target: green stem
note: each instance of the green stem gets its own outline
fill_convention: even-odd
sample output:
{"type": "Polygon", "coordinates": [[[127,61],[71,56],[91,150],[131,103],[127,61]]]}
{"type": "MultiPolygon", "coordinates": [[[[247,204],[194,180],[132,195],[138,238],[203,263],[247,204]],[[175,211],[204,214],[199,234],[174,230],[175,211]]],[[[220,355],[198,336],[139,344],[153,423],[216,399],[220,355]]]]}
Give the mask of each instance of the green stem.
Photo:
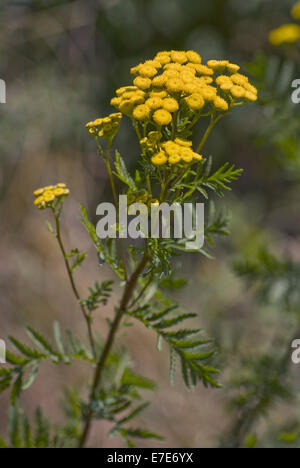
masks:
{"type": "Polygon", "coordinates": [[[96,397],[97,391],[101,383],[104,367],[108,356],[113,346],[116,335],[118,329],[124,314],[126,312],[137,282],[140,275],[143,271],[150,258],[146,252],[141,261],[127,283],[122,297],[119,309],[111,326],[110,331],[101,355],[96,368],[94,376],[90,398],[90,407],[84,425],[83,431],[79,441],[78,448],[83,448],[87,440],[92,422],[93,416],[92,404],[96,397]]]}
{"type": "Polygon", "coordinates": [[[89,339],[94,358],[96,359],[97,355],[95,346],[95,342],[92,330],[91,317],[81,302],[81,299],[73,277],[73,273],[70,266],[66,253],[61,236],[59,217],[53,209],[53,212],[56,224],[56,237],[61,251],[63,256],[66,268],[71,285],[74,294],[79,304],[87,324],[88,332],[89,339]]]}
{"type": "Polygon", "coordinates": [[[202,149],[208,138],[212,130],[216,124],[220,119],[223,115],[221,114],[216,117],[212,117],[211,121],[200,143],[198,147],[196,152],[199,153],[202,149]]]}
{"type": "MultiPolygon", "coordinates": [[[[106,166],[108,173],[111,186],[115,205],[118,213],[120,211],[118,210],[119,204],[118,197],[113,175],[109,159],[109,151],[108,149],[108,154],[105,156],[105,160],[106,166]]],[[[124,240],[123,238],[119,238],[120,244],[120,248],[124,272],[125,282],[128,279],[126,263],[125,246],[124,240]]],[[[119,218],[118,221],[119,223],[119,218]]]]}

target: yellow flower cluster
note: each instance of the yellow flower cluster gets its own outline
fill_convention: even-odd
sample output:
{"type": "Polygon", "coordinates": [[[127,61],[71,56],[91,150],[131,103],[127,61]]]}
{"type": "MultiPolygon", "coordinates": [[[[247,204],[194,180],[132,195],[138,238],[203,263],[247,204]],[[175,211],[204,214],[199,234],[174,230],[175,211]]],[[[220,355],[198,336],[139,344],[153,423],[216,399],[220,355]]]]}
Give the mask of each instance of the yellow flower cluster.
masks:
{"type": "Polygon", "coordinates": [[[291,11],[291,15],[294,19],[299,20],[300,18],[300,1],[298,1],[293,7],[291,11]]]}
{"type": "Polygon", "coordinates": [[[43,209],[51,206],[55,199],[59,199],[63,197],[68,196],[70,192],[65,183],[59,183],[55,185],[47,186],[43,188],[40,188],[34,191],[34,195],[36,198],[33,204],[39,208],[39,209],[43,209]]]}
{"type": "Polygon", "coordinates": [[[108,116],[103,118],[99,118],[93,121],[86,124],[86,126],[91,134],[103,138],[111,139],[115,136],[119,128],[122,117],[122,113],[113,113],[108,116]]]}
{"type": "Polygon", "coordinates": [[[126,86],[116,90],[116,96],[111,100],[111,104],[121,112],[140,122],[148,121],[159,127],[168,125],[172,122],[174,114],[179,110],[186,109],[195,112],[201,111],[207,104],[212,111],[226,112],[236,99],[243,99],[250,101],[256,100],[257,91],[246,79],[248,84],[241,86],[246,89],[242,96],[240,88],[231,92],[229,88],[237,84],[231,79],[237,79],[241,76],[238,72],[240,67],[225,60],[210,60],[206,65],[202,64],[202,60],[199,54],[193,51],[164,51],[157,54],[153,60],[149,60],[131,69],[131,73],[136,76],[132,86],[126,86]],[[224,81],[222,89],[215,81],[221,73],[227,80],[227,90],[224,81]]]}
{"type": "Polygon", "coordinates": [[[162,133],[157,131],[151,131],[146,137],[140,140],[140,144],[142,148],[148,151],[153,152],[157,149],[158,149],[159,143],[162,138],[162,133]]]}
{"type": "MultiPolygon", "coordinates": [[[[257,90],[249,81],[248,77],[238,73],[234,73],[229,77],[226,75],[219,75],[216,79],[216,83],[223,92],[229,92],[233,99],[244,99],[250,102],[253,102],[257,100],[257,90]]],[[[215,103],[216,108],[218,105],[220,110],[226,110],[229,108],[227,103],[227,109],[224,105],[223,101],[220,97],[215,103]]]]}
{"type": "Polygon", "coordinates": [[[271,31],[269,35],[269,40],[271,44],[275,46],[279,46],[283,44],[292,44],[298,41],[300,37],[300,26],[296,24],[285,24],[276,29],[271,31]]]}
{"type": "Polygon", "coordinates": [[[160,149],[151,159],[152,163],[157,166],[163,165],[167,163],[173,165],[181,163],[190,163],[198,161],[202,161],[203,157],[197,153],[194,152],[192,148],[192,143],[193,142],[176,138],[174,141],[170,140],[161,144],[160,149]]]}

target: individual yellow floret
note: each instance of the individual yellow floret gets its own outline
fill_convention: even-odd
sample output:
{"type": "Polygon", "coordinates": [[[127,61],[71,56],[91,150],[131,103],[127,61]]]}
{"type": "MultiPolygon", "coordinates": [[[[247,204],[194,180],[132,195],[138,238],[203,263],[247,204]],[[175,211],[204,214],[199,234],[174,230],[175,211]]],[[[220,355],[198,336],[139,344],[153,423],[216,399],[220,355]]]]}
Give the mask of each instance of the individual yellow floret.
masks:
{"type": "Polygon", "coordinates": [[[174,62],[181,64],[186,63],[188,59],[187,58],[186,53],[182,51],[171,51],[171,58],[173,61],[174,62]]]}
{"type": "Polygon", "coordinates": [[[224,70],[224,69],[229,63],[228,61],[224,60],[210,60],[207,62],[207,66],[215,71],[220,71],[224,70]]]}
{"type": "Polygon", "coordinates": [[[164,52],[160,52],[155,56],[154,60],[156,60],[162,65],[166,65],[164,64],[170,63],[171,59],[170,57],[170,53],[168,52],[166,52],[162,51],[164,52]]]}
{"type": "Polygon", "coordinates": [[[178,164],[181,160],[181,158],[179,154],[175,154],[171,155],[168,159],[168,162],[172,165],[178,164]]]}
{"type": "Polygon", "coordinates": [[[163,90],[156,89],[150,92],[150,97],[158,97],[162,99],[166,98],[168,95],[167,91],[163,90]]]}
{"type": "Polygon", "coordinates": [[[236,85],[234,85],[230,90],[231,95],[235,98],[239,99],[245,97],[246,91],[243,87],[236,85]]]}
{"type": "Polygon", "coordinates": [[[134,107],[134,103],[130,100],[123,100],[120,105],[119,107],[120,111],[126,115],[131,115],[134,107]]]}
{"type": "Polygon", "coordinates": [[[64,195],[66,195],[66,189],[64,188],[58,187],[53,190],[53,193],[55,197],[60,197],[64,195]]]}
{"type": "Polygon", "coordinates": [[[170,156],[176,154],[180,154],[180,146],[173,141],[170,140],[162,144],[163,149],[164,149],[168,156],[170,156]]]}
{"type": "Polygon", "coordinates": [[[151,110],[149,106],[145,104],[141,104],[143,105],[138,105],[133,111],[133,116],[136,120],[143,121],[148,119],[150,114],[151,110]]]}
{"type": "Polygon", "coordinates": [[[181,138],[176,138],[175,141],[175,143],[183,147],[188,147],[188,148],[192,147],[192,141],[180,139],[181,138]]]}
{"type": "Polygon", "coordinates": [[[175,99],[171,98],[165,98],[167,99],[163,99],[162,104],[163,109],[164,109],[171,113],[175,112],[179,110],[179,105],[177,101],[175,99]]]}
{"type": "Polygon", "coordinates": [[[253,85],[252,85],[249,83],[245,83],[244,86],[245,89],[250,92],[257,95],[258,93],[257,87],[256,89],[253,85]]]}
{"type": "Polygon", "coordinates": [[[239,86],[243,86],[249,82],[249,78],[241,74],[237,73],[232,75],[231,76],[230,78],[233,83],[239,85],[239,86]]]}
{"type": "Polygon", "coordinates": [[[155,87],[163,87],[165,85],[167,77],[163,74],[161,75],[155,76],[152,81],[152,85],[155,87]]]}
{"type": "Polygon", "coordinates": [[[138,88],[135,86],[125,86],[123,87],[122,87],[116,90],[116,92],[117,96],[121,96],[124,92],[129,91],[135,90],[138,88]]]}
{"type": "Polygon", "coordinates": [[[187,83],[184,84],[183,91],[187,94],[198,94],[201,92],[201,88],[205,85],[204,83],[200,84],[194,80],[193,82],[187,83]]]}
{"type": "Polygon", "coordinates": [[[180,76],[180,77],[184,83],[192,83],[195,78],[195,77],[192,72],[184,71],[186,72],[183,72],[180,76]]]}
{"type": "Polygon", "coordinates": [[[213,69],[209,68],[208,66],[199,64],[190,63],[186,65],[189,66],[190,66],[196,70],[196,71],[199,75],[210,76],[214,74],[214,73],[213,69]]]}
{"type": "Polygon", "coordinates": [[[245,94],[245,99],[250,102],[254,102],[257,101],[258,97],[257,94],[253,93],[249,91],[246,91],[245,94]]]}
{"type": "Polygon", "coordinates": [[[197,64],[201,64],[202,60],[200,55],[197,52],[193,51],[187,51],[186,54],[188,61],[197,64]]]}
{"type": "Polygon", "coordinates": [[[158,125],[162,126],[167,125],[172,121],[172,114],[164,109],[160,109],[156,111],[155,111],[153,115],[153,119],[158,125]]]}
{"type": "Polygon", "coordinates": [[[38,197],[39,196],[44,192],[44,188],[40,188],[34,191],[34,195],[38,197]]]}
{"type": "Polygon", "coordinates": [[[181,158],[184,162],[188,163],[192,162],[193,158],[193,151],[189,148],[182,148],[180,154],[181,158]]]}
{"type": "Polygon", "coordinates": [[[151,158],[151,162],[155,165],[159,165],[158,166],[166,164],[168,160],[166,155],[164,151],[161,151],[155,155],[151,158]]]}
{"type": "Polygon", "coordinates": [[[214,100],[217,95],[217,91],[214,87],[207,85],[207,86],[202,88],[201,90],[201,94],[204,99],[209,102],[214,100]]]}
{"type": "Polygon", "coordinates": [[[180,92],[183,90],[184,86],[182,80],[178,78],[171,78],[167,80],[166,85],[167,90],[171,93],[175,93],[180,92]]]}
{"type": "Polygon", "coordinates": [[[185,100],[188,106],[191,110],[200,110],[204,107],[205,103],[204,99],[203,99],[202,95],[198,94],[193,94],[185,98],[185,100]]]}
{"type": "Polygon", "coordinates": [[[46,203],[52,202],[55,198],[55,196],[53,192],[53,191],[48,190],[43,193],[43,198],[46,203]]]}
{"type": "Polygon", "coordinates": [[[36,206],[40,209],[45,208],[46,206],[46,202],[44,200],[42,196],[39,196],[41,197],[36,198],[34,202],[35,207],[36,206]]]}
{"type": "Polygon", "coordinates": [[[160,97],[154,96],[150,97],[145,103],[151,110],[155,110],[160,109],[163,105],[163,101],[160,97]]]}
{"type": "Polygon", "coordinates": [[[172,63],[174,62],[167,64],[164,66],[164,70],[166,71],[173,70],[180,73],[180,72],[184,70],[184,66],[179,63],[172,63]]]}
{"type": "Polygon", "coordinates": [[[229,109],[229,105],[228,104],[224,99],[220,97],[216,97],[213,102],[214,106],[216,109],[224,112],[228,110],[229,109]]]}
{"type": "Polygon", "coordinates": [[[157,69],[154,67],[150,65],[141,65],[139,69],[139,75],[143,77],[150,78],[154,77],[157,73],[157,69]]]}
{"type": "Polygon", "coordinates": [[[119,97],[115,97],[111,99],[110,103],[112,106],[117,108],[118,110],[120,105],[121,104],[122,100],[120,97],[119,97]]]}
{"type": "Polygon", "coordinates": [[[151,82],[150,78],[142,77],[143,76],[139,76],[135,78],[134,83],[135,86],[142,90],[146,90],[150,88],[151,84],[151,82]]]}
{"type": "Polygon", "coordinates": [[[240,66],[236,64],[228,63],[226,66],[227,69],[229,73],[236,73],[240,70],[240,66]]]}

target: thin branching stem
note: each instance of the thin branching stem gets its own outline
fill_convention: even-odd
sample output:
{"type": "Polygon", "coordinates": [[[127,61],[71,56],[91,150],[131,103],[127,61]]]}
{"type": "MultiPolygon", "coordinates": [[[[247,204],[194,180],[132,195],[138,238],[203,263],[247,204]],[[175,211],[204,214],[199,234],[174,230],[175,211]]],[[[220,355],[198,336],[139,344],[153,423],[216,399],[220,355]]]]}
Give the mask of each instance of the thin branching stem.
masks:
{"type": "Polygon", "coordinates": [[[223,114],[221,114],[217,116],[213,116],[211,119],[211,121],[198,147],[196,152],[199,154],[205,144],[211,132],[218,121],[222,118],[223,114]]]}
{"type": "Polygon", "coordinates": [[[112,323],[109,334],[97,365],[94,376],[90,398],[90,406],[84,425],[83,431],[79,441],[78,447],[82,448],[85,446],[89,433],[93,417],[92,404],[96,397],[97,390],[100,386],[104,368],[106,361],[114,343],[115,337],[122,319],[127,309],[132,297],[136,284],[141,273],[142,273],[150,258],[149,254],[145,253],[141,261],[127,283],[121,300],[120,306],[112,323]]]}
{"type": "Polygon", "coordinates": [[[55,213],[54,208],[53,210],[56,226],[56,237],[61,251],[63,256],[66,268],[71,285],[74,294],[79,304],[86,322],[87,324],[89,340],[93,355],[96,360],[97,356],[94,337],[93,336],[92,326],[92,322],[90,314],[86,310],[84,306],[81,301],[81,297],[80,296],[74,280],[73,274],[64,246],[61,235],[59,215],[55,213]]]}

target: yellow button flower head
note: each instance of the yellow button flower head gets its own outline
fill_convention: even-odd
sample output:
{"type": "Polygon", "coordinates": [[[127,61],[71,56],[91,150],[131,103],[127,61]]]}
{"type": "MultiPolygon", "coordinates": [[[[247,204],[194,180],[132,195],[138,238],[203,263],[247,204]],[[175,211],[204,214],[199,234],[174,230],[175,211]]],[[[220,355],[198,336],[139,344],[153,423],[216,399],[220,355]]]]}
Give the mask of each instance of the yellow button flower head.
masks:
{"type": "Polygon", "coordinates": [[[201,94],[204,99],[209,102],[214,100],[217,95],[217,89],[212,86],[208,85],[204,87],[203,87],[201,91],[201,94]]]}
{"type": "Polygon", "coordinates": [[[205,103],[205,102],[202,95],[198,94],[193,94],[188,97],[185,100],[188,106],[191,110],[200,110],[204,107],[205,103]]]}
{"type": "Polygon", "coordinates": [[[57,185],[53,185],[44,187],[45,188],[40,188],[34,191],[34,196],[36,197],[34,201],[34,205],[41,209],[52,207],[55,202],[64,199],[64,197],[68,196],[70,192],[65,183],[58,183],[57,185]]]}
{"type": "Polygon", "coordinates": [[[157,166],[163,165],[167,163],[167,157],[164,151],[161,151],[155,155],[151,158],[151,160],[154,165],[159,165],[157,166]]]}
{"type": "Polygon", "coordinates": [[[154,67],[150,65],[143,65],[139,68],[139,72],[140,76],[148,78],[150,78],[154,77],[157,73],[157,69],[154,67]]]}
{"type": "Polygon", "coordinates": [[[229,62],[226,60],[210,60],[207,62],[207,66],[215,71],[223,71],[228,64],[229,66],[229,62]]]}
{"type": "Polygon", "coordinates": [[[291,14],[294,19],[299,20],[300,18],[300,1],[298,1],[293,7],[291,11],[291,14]]]}
{"type": "Polygon", "coordinates": [[[167,80],[166,85],[167,90],[171,93],[177,93],[182,91],[184,87],[183,82],[180,78],[178,78],[174,77],[167,80]]]}
{"type": "Polygon", "coordinates": [[[236,73],[240,70],[240,66],[236,64],[228,63],[226,66],[227,69],[229,73],[236,73]]]}
{"type": "Polygon", "coordinates": [[[279,46],[283,44],[292,44],[298,41],[300,37],[300,27],[296,24],[285,24],[274,30],[270,32],[269,36],[269,40],[273,46],[279,46]]]}
{"type": "Polygon", "coordinates": [[[160,110],[155,111],[153,115],[153,119],[158,125],[163,126],[168,125],[172,120],[172,114],[164,109],[160,109],[160,110]]]}
{"type": "Polygon", "coordinates": [[[229,106],[227,102],[222,98],[218,96],[214,99],[213,103],[216,109],[221,111],[226,112],[229,108],[229,106]]]}
{"type": "Polygon", "coordinates": [[[188,59],[187,58],[186,53],[182,51],[171,51],[171,58],[173,61],[173,62],[181,64],[186,63],[188,59]]]}
{"type": "Polygon", "coordinates": [[[230,90],[231,95],[235,98],[239,99],[245,97],[246,92],[244,88],[242,86],[234,85],[230,90]]]}
{"type": "Polygon", "coordinates": [[[190,163],[193,159],[193,151],[189,148],[182,148],[180,154],[182,160],[188,163],[190,163]]]}
{"type": "Polygon", "coordinates": [[[178,138],[176,138],[175,141],[175,143],[183,147],[188,147],[188,148],[192,147],[192,141],[185,140],[178,138]]]}
{"type": "Polygon", "coordinates": [[[163,87],[165,85],[167,77],[164,75],[160,75],[155,77],[154,77],[152,81],[152,85],[155,87],[163,87]]]}
{"type": "Polygon", "coordinates": [[[146,90],[150,88],[151,84],[151,82],[150,78],[143,77],[141,76],[137,76],[134,81],[134,85],[142,90],[146,90]]]}
{"type": "Polygon", "coordinates": [[[200,55],[196,52],[192,51],[187,51],[186,54],[187,58],[189,62],[197,64],[201,64],[202,60],[200,55]]]}
{"type": "Polygon", "coordinates": [[[164,65],[171,62],[170,53],[171,52],[163,51],[161,52],[159,52],[154,59],[154,60],[158,61],[161,65],[164,65]]]}
{"type": "Polygon", "coordinates": [[[175,154],[175,153],[169,157],[168,161],[171,165],[175,165],[181,162],[181,156],[179,154],[175,154]]]}
{"type": "Polygon", "coordinates": [[[160,97],[154,96],[152,96],[147,100],[145,104],[151,109],[154,110],[156,110],[162,107],[163,105],[163,101],[160,97]]]}
{"type": "Polygon", "coordinates": [[[171,113],[175,112],[179,110],[179,106],[178,101],[172,98],[167,98],[162,101],[162,105],[163,109],[164,109],[171,113]]]}
{"type": "Polygon", "coordinates": [[[151,110],[150,110],[149,106],[145,105],[140,105],[135,108],[133,112],[133,116],[136,120],[143,121],[147,119],[148,119],[151,110]]]}

